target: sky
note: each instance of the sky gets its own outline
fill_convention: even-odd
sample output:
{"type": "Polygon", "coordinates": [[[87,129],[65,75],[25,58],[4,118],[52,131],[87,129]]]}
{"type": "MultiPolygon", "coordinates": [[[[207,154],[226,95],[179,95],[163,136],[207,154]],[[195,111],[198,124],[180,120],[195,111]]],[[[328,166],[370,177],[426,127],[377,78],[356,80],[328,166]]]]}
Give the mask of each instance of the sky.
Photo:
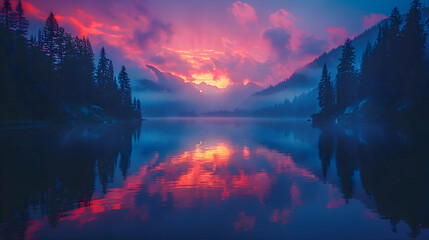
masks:
{"type": "Polygon", "coordinates": [[[236,84],[245,85],[251,82],[263,87],[276,84],[286,79],[297,69],[310,62],[323,53],[342,44],[346,38],[355,36],[388,16],[396,3],[404,14],[411,0],[244,0],[240,1],[228,0],[78,0],[23,0],[27,16],[32,22],[31,31],[35,31],[41,28],[50,11],[53,11],[59,22],[68,32],[89,37],[97,55],[103,45],[109,57],[114,60],[116,70],[122,65],[126,65],[132,78],[137,79],[145,78],[156,81],[156,77],[147,65],[153,66],[164,72],[169,72],[187,82],[204,83],[222,88],[236,84]]]}

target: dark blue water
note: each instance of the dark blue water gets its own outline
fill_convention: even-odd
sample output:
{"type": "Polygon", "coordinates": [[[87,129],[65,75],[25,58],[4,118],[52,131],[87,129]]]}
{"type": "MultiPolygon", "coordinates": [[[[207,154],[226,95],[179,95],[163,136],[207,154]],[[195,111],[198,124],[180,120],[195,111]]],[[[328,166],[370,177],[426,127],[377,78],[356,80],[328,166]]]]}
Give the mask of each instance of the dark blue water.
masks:
{"type": "Polygon", "coordinates": [[[146,120],[140,127],[129,124],[107,125],[59,126],[21,130],[5,131],[0,132],[1,175],[0,190],[0,238],[7,239],[411,239],[429,239],[429,161],[425,131],[400,131],[378,126],[361,126],[344,129],[339,127],[312,128],[310,123],[301,120],[197,119],[146,120]]]}

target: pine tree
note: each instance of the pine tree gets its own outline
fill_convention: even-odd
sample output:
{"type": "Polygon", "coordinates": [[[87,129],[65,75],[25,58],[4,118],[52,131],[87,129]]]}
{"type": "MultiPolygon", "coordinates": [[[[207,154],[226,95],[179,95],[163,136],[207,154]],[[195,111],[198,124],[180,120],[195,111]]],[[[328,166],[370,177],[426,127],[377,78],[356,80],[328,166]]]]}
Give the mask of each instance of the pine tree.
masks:
{"type": "Polygon", "coordinates": [[[36,35],[32,35],[28,41],[25,37],[28,32],[29,23],[25,17],[22,2],[18,0],[15,13],[9,0],[4,0],[3,5],[0,10],[0,56],[0,71],[2,75],[0,79],[0,118],[13,116],[17,118],[34,119],[61,119],[70,117],[70,113],[66,110],[67,106],[75,104],[100,104],[108,115],[113,117],[130,118],[136,118],[139,101],[132,104],[131,99],[131,93],[130,80],[124,66],[120,74],[121,84],[121,95],[119,92],[112,61],[106,58],[105,50],[103,47],[96,76],[95,74],[94,54],[89,38],[74,37],[59,26],[53,13],[50,14],[43,29],[36,35]],[[101,87],[103,98],[96,96],[96,84],[101,87]]]}
{"type": "Polygon", "coordinates": [[[113,63],[109,58],[108,61],[108,66],[106,76],[106,92],[109,94],[107,94],[109,97],[115,94],[113,92],[117,90],[117,86],[115,80],[114,68],[113,63]]]}
{"type": "Polygon", "coordinates": [[[17,32],[20,36],[24,36],[23,37],[27,35],[29,26],[29,22],[24,16],[24,10],[22,6],[21,0],[19,0],[16,8],[17,26],[17,32]]]}
{"type": "Polygon", "coordinates": [[[131,112],[132,106],[131,93],[130,80],[126,71],[125,65],[124,67],[123,65],[120,73],[118,77],[119,85],[119,90],[121,98],[122,108],[123,106],[123,111],[128,114],[131,112]]]}
{"type": "Polygon", "coordinates": [[[96,76],[97,82],[96,80],[98,90],[101,95],[105,92],[104,91],[106,88],[108,76],[108,64],[109,62],[106,56],[106,52],[104,47],[102,47],[100,55],[100,57],[97,68],[97,78],[96,76]]]}
{"type": "Polygon", "coordinates": [[[1,23],[4,25],[5,29],[14,31],[14,29],[15,31],[17,26],[16,17],[16,13],[13,11],[12,6],[10,2],[10,0],[4,0],[3,5],[0,11],[1,17],[1,23]]]}
{"type": "Polygon", "coordinates": [[[391,15],[389,19],[389,28],[387,34],[387,54],[388,58],[386,62],[388,66],[387,74],[387,78],[390,81],[386,83],[387,98],[392,108],[396,105],[392,102],[398,99],[399,90],[403,88],[401,81],[402,81],[401,62],[401,29],[403,22],[402,17],[397,6],[392,11],[391,15]]]}
{"type": "Polygon", "coordinates": [[[350,39],[347,39],[343,47],[342,53],[342,57],[340,59],[340,64],[338,65],[337,76],[337,104],[340,109],[342,109],[353,104],[357,99],[357,93],[358,81],[357,72],[354,65],[355,63],[355,50],[350,39]]]}
{"type": "Polygon", "coordinates": [[[140,120],[142,116],[141,107],[141,103],[139,99],[137,101],[137,107],[138,117],[140,120]]]}
{"type": "Polygon", "coordinates": [[[423,90],[424,82],[424,64],[425,44],[427,35],[424,28],[424,23],[422,17],[422,4],[420,0],[415,0],[411,3],[411,7],[408,14],[406,15],[406,19],[402,34],[402,54],[404,79],[406,88],[406,94],[409,100],[415,102],[424,97],[425,93],[423,90]]]}
{"type": "Polygon", "coordinates": [[[111,113],[112,114],[118,114],[121,106],[121,99],[119,93],[117,82],[115,76],[113,63],[112,61],[108,59],[108,65],[106,79],[106,85],[105,94],[104,105],[105,109],[111,113]]]}
{"type": "Polygon", "coordinates": [[[55,68],[60,62],[60,51],[59,40],[62,36],[61,35],[61,31],[57,21],[53,13],[51,12],[48,18],[47,18],[45,26],[43,30],[42,37],[42,46],[43,50],[48,57],[50,58],[52,66],[55,68]]]}
{"type": "Polygon", "coordinates": [[[383,104],[382,102],[386,101],[388,94],[389,96],[387,89],[390,87],[387,85],[391,84],[390,79],[387,77],[391,70],[388,64],[389,59],[388,48],[388,39],[389,27],[388,22],[384,22],[379,29],[378,35],[373,51],[370,62],[374,65],[369,68],[376,68],[372,71],[373,77],[373,81],[370,85],[372,95],[377,103],[383,104]]]}
{"type": "Polygon", "coordinates": [[[113,85],[114,83],[114,69],[113,62],[110,60],[108,60],[109,64],[108,62],[109,67],[108,65],[107,77],[108,83],[109,84],[113,85]]]}
{"type": "Polygon", "coordinates": [[[399,55],[399,53],[401,46],[401,29],[403,22],[403,20],[398,8],[396,6],[392,11],[392,12],[389,18],[389,30],[387,34],[388,40],[387,38],[388,44],[388,51],[390,52],[390,56],[394,57],[398,57],[395,55],[399,55]]]}
{"type": "Polygon", "coordinates": [[[373,49],[372,45],[369,41],[365,50],[362,57],[360,72],[359,92],[359,96],[360,98],[364,98],[370,96],[372,96],[373,92],[373,86],[374,82],[373,77],[373,70],[372,57],[373,49]]]}
{"type": "Polygon", "coordinates": [[[107,81],[107,90],[109,93],[109,97],[114,98],[115,98],[117,94],[118,88],[115,76],[113,62],[110,60],[107,61],[109,62],[108,64],[107,81]]]}
{"type": "Polygon", "coordinates": [[[42,51],[43,49],[43,34],[41,30],[38,31],[37,40],[37,45],[38,49],[42,51]]]}
{"type": "Polygon", "coordinates": [[[57,36],[56,40],[56,44],[58,47],[58,64],[60,68],[66,54],[66,41],[65,39],[71,34],[66,33],[64,28],[63,27],[59,27],[58,35],[57,36]]]}
{"type": "Polygon", "coordinates": [[[83,77],[86,84],[86,100],[92,103],[95,103],[96,91],[95,78],[94,76],[95,72],[94,53],[89,38],[84,38],[83,41],[82,58],[81,56],[82,66],[82,77],[83,77]]]}
{"type": "Polygon", "coordinates": [[[334,102],[333,90],[330,73],[328,71],[327,66],[325,63],[323,68],[322,75],[322,76],[318,86],[318,91],[319,89],[318,95],[319,105],[322,110],[321,111],[322,113],[326,113],[328,114],[333,110],[334,102]]]}

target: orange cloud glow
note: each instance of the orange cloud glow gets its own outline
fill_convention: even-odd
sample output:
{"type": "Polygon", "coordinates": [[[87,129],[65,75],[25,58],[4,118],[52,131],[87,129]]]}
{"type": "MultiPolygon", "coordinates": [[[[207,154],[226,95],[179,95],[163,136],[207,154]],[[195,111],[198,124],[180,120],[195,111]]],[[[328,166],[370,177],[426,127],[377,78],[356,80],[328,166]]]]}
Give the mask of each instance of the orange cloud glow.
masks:
{"type": "MultiPolygon", "coordinates": [[[[265,87],[275,84],[291,76],[295,70],[310,62],[324,52],[339,45],[346,34],[338,28],[330,28],[319,36],[301,27],[306,20],[295,15],[296,11],[281,5],[275,7],[265,8],[258,4],[241,1],[220,1],[213,10],[208,4],[195,4],[195,11],[191,14],[174,2],[168,5],[175,6],[176,11],[166,10],[164,4],[154,1],[129,0],[126,5],[114,0],[105,0],[102,5],[92,0],[61,1],[47,0],[43,1],[25,0],[24,6],[29,15],[42,20],[46,19],[50,10],[54,10],[61,25],[66,26],[67,30],[90,38],[97,53],[103,45],[111,58],[121,58],[133,73],[131,74],[152,75],[146,66],[151,65],[162,71],[183,78],[184,82],[205,83],[222,89],[232,85],[253,83],[265,87]]],[[[381,15],[370,15],[364,19],[368,25],[379,19],[381,15]]]]}
{"type": "MultiPolygon", "coordinates": [[[[135,173],[128,176],[120,186],[109,188],[107,193],[91,200],[91,204],[78,203],[78,208],[69,212],[61,221],[70,222],[82,226],[95,221],[104,217],[106,213],[119,210],[128,211],[130,215],[144,222],[150,219],[150,205],[136,205],[136,198],[140,191],[147,191],[149,196],[160,196],[163,203],[172,200],[174,208],[181,209],[193,207],[197,202],[206,201],[226,201],[237,196],[257,196],[262,207],[266,207],[264,200],[270,195],[271,187],[278,182],[278,173],[286,173],[287,176],[303,178],[311,181],[316,179],[315,175],[303,168],[296,166],[291,157],[269,149],[244,147],[236,148],[225,142],[217,142],[208,144],[201,142],[190,149],[177,154],[165,156],[161,159],[157,152],[151,160],[141,165],[135,173]],[[272,172],[257,168],[244,171],[237,161],[241,157],[247,163],[256,156],[261,156],[268,162],[272,172]],[[237,171],[230,171],[232,166],[242,170],[237,171]]],[[[293,212],[296,206],[302,205],[301,192],[297,184],[293,183],[290,190],[291,205],[282,209],[274,209],[268,221],[284,224],[288,223],[293,217],[293,212]]],[[[247,215],[244,211],[239,213],[232,227],[238,232],[252,230],[256,222],[256,215],[247,215]]],[[[37,236],[37,231],[46,227],[45,219],[31,221],[26,236],[30,239],[37,236]]]]}

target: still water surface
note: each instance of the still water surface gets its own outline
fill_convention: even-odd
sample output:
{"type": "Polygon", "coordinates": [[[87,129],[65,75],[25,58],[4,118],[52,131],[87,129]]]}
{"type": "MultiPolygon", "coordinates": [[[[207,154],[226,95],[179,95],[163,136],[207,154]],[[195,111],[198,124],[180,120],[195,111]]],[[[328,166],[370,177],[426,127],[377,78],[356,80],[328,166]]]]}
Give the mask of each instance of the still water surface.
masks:
{"type": "Polygon", "coordinates": [[[411,239],[429,239],[429,162],[424,133],[406,133],[373,126],[350,128],[312,128],[310,123],[302,120],[212,119],[165,119],[144,121],[141,126],[123,125],[58,126],[24,130],[2,131],[0,135],[1,172],[0,193],[0,239],[411,239]]]}

